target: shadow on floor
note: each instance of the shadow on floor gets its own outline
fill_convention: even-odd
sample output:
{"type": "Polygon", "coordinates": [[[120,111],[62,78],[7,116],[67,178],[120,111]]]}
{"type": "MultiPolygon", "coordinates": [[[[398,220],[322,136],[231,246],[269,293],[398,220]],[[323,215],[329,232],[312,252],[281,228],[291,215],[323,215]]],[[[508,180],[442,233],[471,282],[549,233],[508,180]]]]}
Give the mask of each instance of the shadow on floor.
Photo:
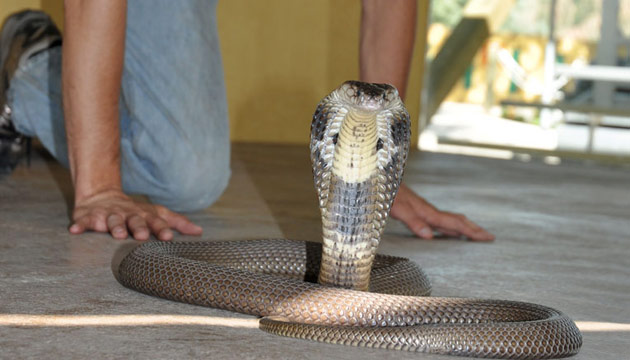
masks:
{"type": "Polygon", "coordinates": [[[286,238],[298,240],[321,241],[321,219],[314,187],[308,146],[282,146],[278,145],[241,143],[233,147],[233,157],[242,161],[257,189],[269,208],[286,238]]]}

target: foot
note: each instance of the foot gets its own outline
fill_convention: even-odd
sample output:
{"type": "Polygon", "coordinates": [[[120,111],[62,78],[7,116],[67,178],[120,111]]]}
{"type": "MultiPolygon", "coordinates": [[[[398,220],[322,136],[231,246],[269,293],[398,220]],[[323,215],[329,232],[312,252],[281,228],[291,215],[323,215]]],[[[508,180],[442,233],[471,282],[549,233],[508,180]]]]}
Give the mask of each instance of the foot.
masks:
{"type": "Polygon", "coordinates": [[[14,14],[8,17],[4,23],[0,32],[0,174],[5,174],[11,172],[21,158],[30,148],[30,139],[19,133],[16,129],[11,118],[12,112],[7,101],[7,92],[15,72],[26,60],[44,50],[61,44],[61,34],[48,15],[42,12],[26,10],[14,14]]]}

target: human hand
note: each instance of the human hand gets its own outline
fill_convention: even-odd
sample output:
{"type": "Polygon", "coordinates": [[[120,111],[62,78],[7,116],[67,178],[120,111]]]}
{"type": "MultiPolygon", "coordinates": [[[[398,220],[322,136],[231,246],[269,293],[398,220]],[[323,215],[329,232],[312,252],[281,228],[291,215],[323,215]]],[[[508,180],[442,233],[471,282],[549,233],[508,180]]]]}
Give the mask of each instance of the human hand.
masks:
{"type": "Polygon", "coordinates": [[[433,231],[435,230],[449,236],[464,236],[473,241],[492,241],[496,238],[491,234],[468,219],[464,215],[441,211],[415,193],[402,182],[390,212],[392,217],[403,222],[416,236],[426,239],[434,239],[433,231]]]}
{"type": "Polygon", "coordinates": [[[173,238],[173,229],[185,235],[201,235],[202,228],[194,224],[186,217],[171,211],[163,206],[139,202],[132,199],[119,190],[107,190],[76,201],[72,216],[73,221],[68,230],[73,234],[80,234],[86,231],[107,232],[117,239],[126,239],[130,233],[134,239],[142,241],[148,240],[151,233],[160,240],[167,241],[173,238]]]}

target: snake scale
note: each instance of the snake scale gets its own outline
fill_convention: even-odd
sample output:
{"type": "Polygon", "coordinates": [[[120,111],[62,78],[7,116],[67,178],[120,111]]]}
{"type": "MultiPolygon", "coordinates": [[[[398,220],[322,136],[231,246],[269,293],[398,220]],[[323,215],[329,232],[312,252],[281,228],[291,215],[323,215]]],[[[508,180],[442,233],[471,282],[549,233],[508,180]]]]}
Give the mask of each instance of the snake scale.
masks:
{"type": "Polygon", "coordinates": [[[557,310],[539,305],[515,301],[427,297],[431,289],[426,276],[416,264],[406,259],[375,254],[392,203],[399,186],[408,151],[410,135],[409,116],[395,88],[389,85],[350,81],[343,84],[320,102],[314,115],[311,130],[311,156],[323,227],[323,244],[280,239],[222,242],[148,242],[134,249],[121,261],[116,278],[125,286],[147,294],[178,301],[261,316],[260,329],[285,336],[342,344],[476,357],[536,359],[564,357],[578,353],[582,343],[581,334],[572,320],[557,310]]]}

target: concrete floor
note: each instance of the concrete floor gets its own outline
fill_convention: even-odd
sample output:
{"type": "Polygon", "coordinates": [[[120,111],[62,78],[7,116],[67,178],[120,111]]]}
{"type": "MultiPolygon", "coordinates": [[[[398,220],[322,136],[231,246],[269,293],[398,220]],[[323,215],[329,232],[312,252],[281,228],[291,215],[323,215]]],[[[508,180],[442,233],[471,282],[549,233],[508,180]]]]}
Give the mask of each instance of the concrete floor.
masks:
{"type": "MultiPolygon", "coordinates": [[[[630,359],[630,173],[627,169],[569,163],[551,167],[534,158],[529,163],[429,153],[412,155],[406,173],[406,181],[439,207],[466,214],[498,235],[495,243],[482,244],[450,239],[423,241],[413,238],[401,224],[391,221],[380,249],[384,253],[410,257],[422,265],[433,281],[435,296],[468,296],[537,302],[560,309],[575,319],[585,335],[582,352],[573,359],[630,359]]],[[[122,255],[135,243],[116,241],[103,234],[68,235],[68,200],[71,193],[68,171],[38,155],[29,169],[21,165],[11,176],[0,181],[0,358],[115,358],[320,359],[442,359],[446,357],[337,346],[273,336],[258,330],[255,317],[167,301],[136,293],[119,285],[112,275],[112,258],[122,255]]],[[[234,146],[232,185],[214,207],[190,216],[205,228],[204,240],[242,239],[286,236],[295,239],[317,239],[319,235],[319,216],[311,183],[308,150],[304,147],[270,146],[239,144],[234,146]]]]}

